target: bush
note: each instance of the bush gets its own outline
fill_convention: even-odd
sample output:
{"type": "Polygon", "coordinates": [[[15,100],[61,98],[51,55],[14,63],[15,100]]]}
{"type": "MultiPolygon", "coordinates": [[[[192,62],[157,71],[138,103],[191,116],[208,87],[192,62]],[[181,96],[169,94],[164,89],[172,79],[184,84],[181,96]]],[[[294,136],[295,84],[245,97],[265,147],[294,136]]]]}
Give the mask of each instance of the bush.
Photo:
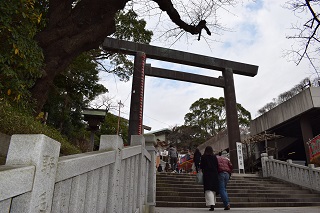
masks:
{"type": "Polygon", "coordinates": [[[34,119],[34,117],[29,113],[18,108],[13,106],[4,100],[0,100],[0,132],[8,135],[19,134],[43,134],[61,143],[61,147],[60,152],[61,155],[68,155],[73,154],[80,153],[80,149],[75,146],[68,141],[65,137],[61,135],[59,131],[49,126],[44,125],[39,121],[34,119]]]}

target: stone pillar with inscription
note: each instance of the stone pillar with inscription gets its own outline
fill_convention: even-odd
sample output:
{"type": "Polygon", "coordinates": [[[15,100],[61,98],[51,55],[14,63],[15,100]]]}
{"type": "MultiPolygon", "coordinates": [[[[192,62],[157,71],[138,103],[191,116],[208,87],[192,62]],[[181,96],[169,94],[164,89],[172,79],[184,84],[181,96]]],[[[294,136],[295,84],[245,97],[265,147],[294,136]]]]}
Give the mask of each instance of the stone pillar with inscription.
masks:
{"type": "Polygon", "coordinates": [[[147,198],[147,207],[149,211],[147,212],[152,213],[156,212],[155,211],[156,199],[156,156],[155,151],[156,139],[154,134],[145,134],[144,136],[145,138],[146,148],[149,153],[151,156],[151,163],[150,161],[148,172],[149,170],[148,179],[147,198]]]}
{"type": "Polygon", "coordinates": [[[32,191],[13,198],[11,206],[11,212],[38,213],[38,212],[45,213],[50,213],[51,211],[52,201],[54,189],[55,179],[60,149],[60,143],[42,134],[38,134],[34,135],[12,135],[6,162],[6,165],[34,165],[36,168],[32,191]]]}

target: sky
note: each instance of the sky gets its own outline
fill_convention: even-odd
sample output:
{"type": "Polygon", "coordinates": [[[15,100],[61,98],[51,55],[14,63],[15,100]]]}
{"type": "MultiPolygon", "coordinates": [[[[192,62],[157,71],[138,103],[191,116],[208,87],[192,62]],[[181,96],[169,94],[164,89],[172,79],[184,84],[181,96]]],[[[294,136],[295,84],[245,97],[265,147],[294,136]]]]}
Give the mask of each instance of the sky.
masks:
{"type": "MultiPolygon", "coordinates": [[[[220,35],[213,34],[197,42],[197,35],[193,36],[189,34],[174,42],[169,42],[153,39],[151,45],[174,49],[192,53],[214,57],[259,66],[257,75],[253,77],[234,75],[236,98],[237,102],[250,112],[253,120],[258,116],[258,110],[282,93],[289,90],[306,77],[316,78],[315,74],[311,70],[307,61],[302,61],[298,67],[284,55],[285,50],[289,50],[294,41],[286,38],[286,36],[295,34],[291,29],[291,25],[300,21],[293,12],[283,7],[285,1],[274,0],[245,1],[236,7],[221,13],[219,17],[222,25],[232,30],[220,32],[220,35]]],[[[152,128],[151,132],[184,124],[184,117],[189,111],[191,104],[201,98],[216,98],[223,97],[223,89],[209,86],[146,76],[145,83],[144,105],[143,124],[152,128]]],[[[101,82],[110,91],[105,95],[111,98],[115,106],[120,100],[123,105],[120,111],[121,117],[129,118],[131,89],[132,81],[122,82],[115,76],[111,74],[101,74],[101,82]]],[[[202,69],[147,59],[147,62],[156,67],[217,77],[223,74],[219,71],[202,69]]],[[[156,39],[159,34],[155,26],[159,27],[159,23],[155,21],[155,17],[145,18],[148,24],[147,28],[154,31],[156,39]]],[[[109,111],[118,115],[117,107],[109,111]]],[[[165,19],[165,13],[161,16],[165,19]]]]}

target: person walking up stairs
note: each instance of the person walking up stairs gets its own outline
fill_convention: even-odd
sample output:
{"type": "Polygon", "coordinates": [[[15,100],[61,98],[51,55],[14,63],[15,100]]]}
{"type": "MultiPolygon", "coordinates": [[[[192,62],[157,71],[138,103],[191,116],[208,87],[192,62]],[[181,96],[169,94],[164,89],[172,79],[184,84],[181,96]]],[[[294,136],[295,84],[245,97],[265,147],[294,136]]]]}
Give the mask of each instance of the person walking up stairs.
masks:
{"type": "Polygon", "coordinates": [[[232,162],[231,164],[230,160],[226,157],[227,153],[225,150],[221,153],[221,156],[217,156],[218,164],[218,170],[219,188],[219,192],[225,208],[223,209],[226,210],[230,210],[230,206],[228,194],[226,188],[232,173],[233,169],[232,162]]]}

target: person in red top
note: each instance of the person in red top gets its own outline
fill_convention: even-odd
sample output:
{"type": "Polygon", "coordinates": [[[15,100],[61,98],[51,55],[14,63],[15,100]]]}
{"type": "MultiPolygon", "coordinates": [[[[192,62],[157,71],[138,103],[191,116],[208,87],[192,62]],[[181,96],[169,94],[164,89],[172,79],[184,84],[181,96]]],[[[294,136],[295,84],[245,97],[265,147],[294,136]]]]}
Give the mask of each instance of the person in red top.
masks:
{"type": "Polygon", "coordinates": [[[218,164],[218,170],[219,188],[219,192],[225,208],[223,209],[226,210],[230,210],[230,206],[229,199],[226,189],[228,183],[232,172],[233,168],[232,164],[228,158],[226,157],[227,153],[226,151],[222,151],[222,152],[221,156],[217,156],[218,164]]]}

